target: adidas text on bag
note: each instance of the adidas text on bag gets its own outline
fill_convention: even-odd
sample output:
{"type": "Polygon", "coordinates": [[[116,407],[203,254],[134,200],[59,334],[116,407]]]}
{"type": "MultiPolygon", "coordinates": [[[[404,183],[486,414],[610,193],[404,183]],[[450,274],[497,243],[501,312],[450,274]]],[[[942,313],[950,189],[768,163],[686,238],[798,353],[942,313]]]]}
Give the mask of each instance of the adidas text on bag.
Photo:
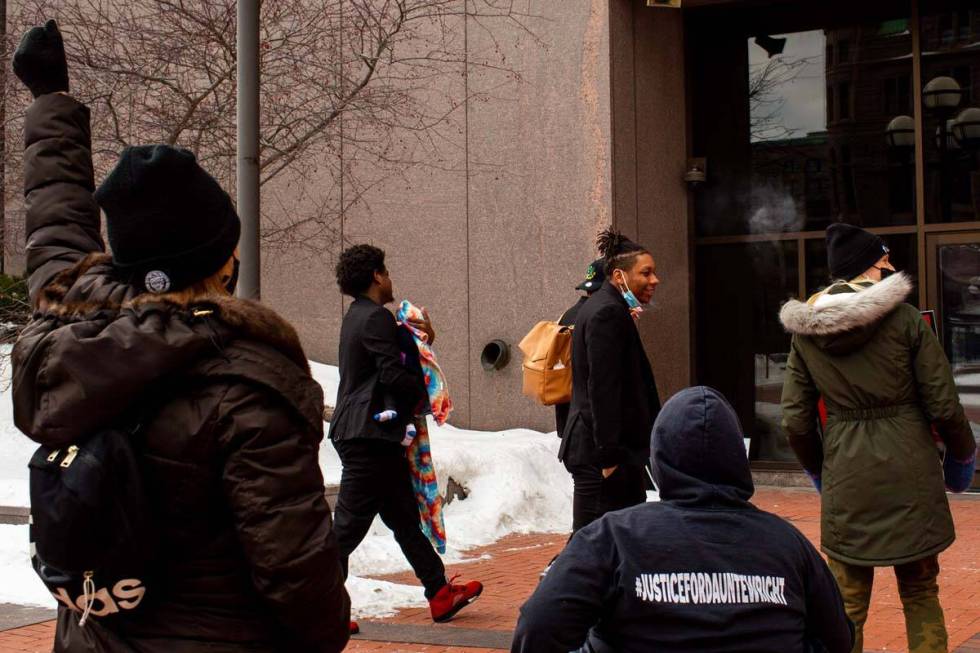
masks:
{"type": "Polygon", "coordinates": [[[139,454],[134,444],[138,432],[111,428],[99,432],[79,443],[62,449],[38,447],[29,464],[31,509],[30,528],[32,565],[44,584],[59,603],[81,616],[79,623],[83,627],[90,617],[107,618],[137,609],[146,598],[157,547],[150,506],[144,488],[139,454]]]}

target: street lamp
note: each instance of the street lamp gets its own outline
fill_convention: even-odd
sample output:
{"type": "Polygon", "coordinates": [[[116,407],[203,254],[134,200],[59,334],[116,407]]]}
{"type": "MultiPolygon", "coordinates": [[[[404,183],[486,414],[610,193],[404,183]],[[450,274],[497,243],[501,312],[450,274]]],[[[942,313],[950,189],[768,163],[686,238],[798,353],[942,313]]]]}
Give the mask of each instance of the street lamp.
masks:
{"type": "Polygon", "coordinates": [[[939,154],[940,180],[940,193],[941,219],[945,221],[952,220],[952,201],[950,184],[949,155],[950,146],[947,120],[953,113],[960,103],[964,92],[954,77],[940,76],[929,81],[923,89],[923,102],[926,108],[937,116],[939,124],[937,130],[937,146],[939,154]]]}
{"type": "Polygon", "coordinates": [[[980,148],[980,108],[972,107],[962,110],[952,123],[951,130],[956,141],[961,145],[967,149],[975,149],[980,148]]]}
{"type": "Polygon", "coordinates": [[[888,124],[885,131],[887,144],[891,147],[901,149],[914,148],[915,144],[915,124],[914,120],[911,116],[901,115],[892,119],[888,124]]]}
{"type": "Polygon", "coordinates": [[[963,91],[959,84],[953,77],[941,76],[930,80],[923,89],[923,102],[928,110],[940,112],[952,112],[959,104],[963,95],[963,91]]]}

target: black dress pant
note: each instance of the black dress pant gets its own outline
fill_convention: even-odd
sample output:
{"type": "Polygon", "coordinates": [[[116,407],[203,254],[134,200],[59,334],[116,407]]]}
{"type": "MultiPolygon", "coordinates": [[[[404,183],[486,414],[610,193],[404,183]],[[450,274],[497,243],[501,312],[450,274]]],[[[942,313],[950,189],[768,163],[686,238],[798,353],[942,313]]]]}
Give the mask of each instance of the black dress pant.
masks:
{"type": "Polygon", "coordinates": [[[341,460],[343,469],[335,514],[335,531],[346,578],[349,556],[363,540],[377,515],[392,532],[403,553],[424,587],[426,598],[432,598],[446,583],[445,568],[441,559],[421,529],[418,505],[413,490],[405,448],[401,444],[377,439],[352,439],[332,442],[341,460]]]}
{"type": "Polygon", "coordinates": [[[603,478],[601,468],[593,465],[573,465],[566,463],[566,468],[572,475],[574,487],[573,500],[573,533],[597,519],[606,513],[644,503],[646,499],[646,484],[645,471],[643,465],[620,464],[608,478],[603,478]]]}

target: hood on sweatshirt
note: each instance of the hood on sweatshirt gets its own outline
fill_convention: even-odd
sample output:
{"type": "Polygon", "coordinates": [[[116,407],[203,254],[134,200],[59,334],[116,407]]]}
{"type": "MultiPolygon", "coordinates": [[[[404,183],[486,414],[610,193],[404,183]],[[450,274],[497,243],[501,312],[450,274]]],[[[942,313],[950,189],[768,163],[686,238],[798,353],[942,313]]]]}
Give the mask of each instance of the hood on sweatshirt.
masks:
{"type": "Polygon", "coordinates": [[[662,500],[688,506],[744,506],[755,491],[745,451],[742,430],[735,412],[725,398],[714,389],[700,386],[683,390],[670,399],[662,408],[654,425],[651,437],[651,461],[653,473],[662,500]]]}

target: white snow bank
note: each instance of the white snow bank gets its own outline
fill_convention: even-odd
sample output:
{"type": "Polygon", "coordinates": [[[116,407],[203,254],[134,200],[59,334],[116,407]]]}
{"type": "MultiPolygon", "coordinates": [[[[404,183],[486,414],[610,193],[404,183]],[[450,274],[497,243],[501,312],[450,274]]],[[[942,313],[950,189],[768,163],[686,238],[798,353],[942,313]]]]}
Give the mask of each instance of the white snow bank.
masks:
{"type": "Polygon", "coordinates": [[[351,576],[345,584],[351,599],[352,609],[352,616],[357,619],[386,617],[395,615],[399,609],[425,607],[429,606],[420,587],[351,576]]]}
{"type": "Polygon", "coordinates": [[[0,603],[11,603],[25,605],[32,605],[55,608],[56,602],[35,573],[30,563],[28,525],[10,525],[0,524],[0,598],[0,603]]]}
{"type": "Polygon", "coordinates": [[[0,506],[27,506],[29,502],[27,479],[27,463],[37,445],[24,436],[14,425],[12,400],[10,392],[10,371],[9,359],[10,345],[2,345],[0,349],[0,506]]]}
{"type": "MultiPolygon", "coordinates": [[[[462,430],[451,426],[437,427],[429,421],[434,463],[443,495],[450,477],[468,491],[466,500],[455,500],[444,508],[447,537],[447,551],[443,558],[448,563],[461,561],[466,550],[491,543],[511,533],[551,532],[562,533],[570,529],[572,485],[569,476],[557,459],[558,438],[553,434],[543,434],[527,430],[513,430],[493,433],[462,430]]],[[[368,535],[352,556],[350,562],[352,572],[360,574],[388,574],[410,569],[389,530],[377,518],[368,535]]],[[[340,462],[330,443],[321,448],[320,459],[328,483],[338,483],[340,476],[340,462]]]]}
{"type": "Polygon", "coordinates": [[[335,366],[323,364],[313,361],[309,361],[313,377],[322,387],[326,404],[332,406],[336,405],[336,400],[339,384],[339,369],[335,366]]]}

